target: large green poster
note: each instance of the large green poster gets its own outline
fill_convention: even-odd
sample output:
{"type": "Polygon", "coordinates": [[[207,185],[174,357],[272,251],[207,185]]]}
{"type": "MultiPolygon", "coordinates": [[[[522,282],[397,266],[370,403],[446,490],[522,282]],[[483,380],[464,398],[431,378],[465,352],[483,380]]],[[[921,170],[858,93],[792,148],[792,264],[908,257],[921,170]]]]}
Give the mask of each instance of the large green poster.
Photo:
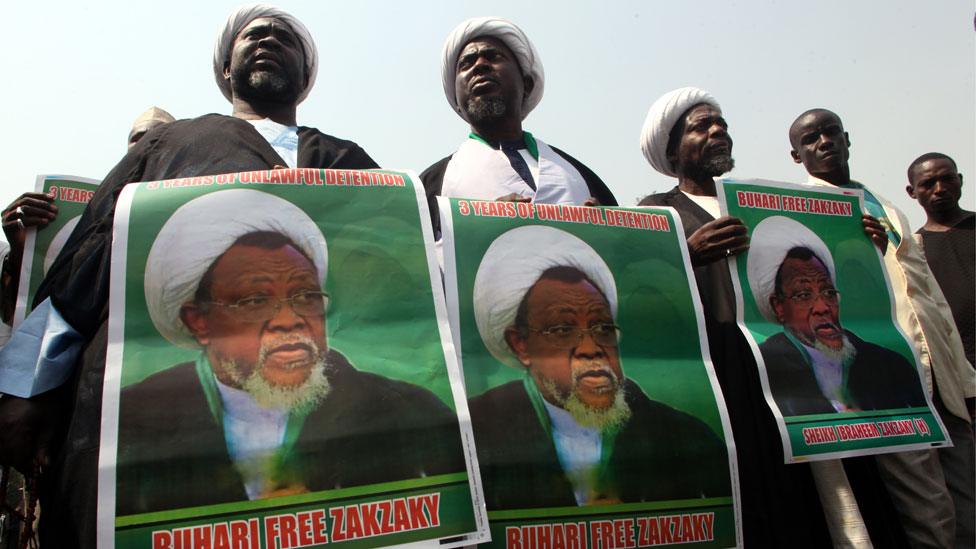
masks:
{"type": "Polygon", "coordinates": [[[488,539],[461,379],[452,349],[425,201],[410,172],[297,169],[241,173],[132,184],[119,197],[115,225],[99,483],[99,545],[106,547],[239,547],[272,549],[340,544],[357,547],[425,542],[451,547],[488,539]]]}
{"type": "Polygon", "coordinates": [[[441,199],[445,282],[452,332],[463,370],[493,544],[500,547],[633,547],[683,543],[706,547],[734,547],[738,539],[734,452],[725,409],[704,341],[704,327],[680,223],[671,209],[617,209],[559,205],[441,199]]]}
{"type": "Polygon", "coordinates": [[[25,238],[24,255],[13,322],[14,328],[25,318],[31,307],[35,294],[48,270],[67,240],[80,218],[99,183],[97,180],[75,176],[59,175],[38,175],[36,179],[35,192],[51,195],[58,210],[58,216],[46,226],[38,230],[28,230],[25,238]]]}
{"type": "Polygon", "coordinates": [[[718,196],[724,212],[740,219],[750,230],[750,249],[732,260],[733,281],[737,291],[739,323],[757,358],[766,398],[778,421],[787,462],[822,459],[941,446],[948,444],[939,417],[932,412],[931,404],[920,378],[916,352],[896,324],[890,287],[879,250],[864,234],[861,217],[863,196],[860,191],[806,187],[769,181],[721,179],[718,196]]]}

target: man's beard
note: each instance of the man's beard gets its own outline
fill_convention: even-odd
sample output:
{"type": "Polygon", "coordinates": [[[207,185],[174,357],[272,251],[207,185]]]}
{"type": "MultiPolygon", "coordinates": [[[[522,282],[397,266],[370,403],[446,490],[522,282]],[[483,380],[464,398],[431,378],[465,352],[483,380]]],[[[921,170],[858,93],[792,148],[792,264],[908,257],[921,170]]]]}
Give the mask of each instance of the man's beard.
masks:
{"type": "Polygon", "coordinates": [[[626,401],[621,381],[610,368],[606,360],[600,359],[574,360],[573,365],[573,386],[568,395],[562,394],[551,380],[545,379],[543,383],[548,393],[556,400],[556,404],[567,411],[580,426],[595,429],[604,432],[620,427],[630,418],[631,412],[626,401]],[[611,380],[612,386],[608,391],[614,391],[614,402],[606,408],[597,408],[586,403],[578,396],[578,386],[580,378],[585,372],[602,371],[608,374],[611,380]]]}
{"type": "Polygon", "coordinates": [[[725,174],[731,171],[734,167],[734,159],[729,155],[724,155],[714,156],[709,158],[703,162],[699,169],[700,173],[705,176],[712,177],[717,177],[725,174]]]}
{"type": "Polygon", "coordinates": [[[291,79],[277,71],[259,70],[251,70],[247,68],[243,68],[235,74],[237,84],[234,91],[236,95],[246,99],[281,104],[293,104],[298,97],[298,90],[291,79]]]}
{"type": "Polygon", "coordinates": [[[850,364],[856,356],[857,350],[850,341],[846,334],[842,334],[842,345],[839,349],[835,349],[825,344],[818,339],[814,341],[813,347],[822,354],[826,358],[831,361],[842,364],[850,364]]]}
{"type": "Polygon", "coordinates": [[[499,97],[476,97],[469,98],[465,105],[465,111],[468,117],[468,121],[473,124],[477,124],[499,120],[504,117],[507,112],[507,107],[503,99],[499,97]]]}
{"type": "Polygon", "coordinates": [[[297,334],[278,337],[262,344],[256,366],[247,374],[242,373],[240,366],[233,359],[221,361],[220,368],[229,375],[230,379],[250,395],[258,405],[264,408],[288,410],[300,413],[308,412],[329,394],[331,387],[325,372],[330,368],[325,355],[311,338],[297,334]],[[269,381],[261,374],[269,350],[284,344],[306,344],[312,351],[315,362],[311,367],[308,377],[301,383],[295,386],[280,386],[269,381]]]}

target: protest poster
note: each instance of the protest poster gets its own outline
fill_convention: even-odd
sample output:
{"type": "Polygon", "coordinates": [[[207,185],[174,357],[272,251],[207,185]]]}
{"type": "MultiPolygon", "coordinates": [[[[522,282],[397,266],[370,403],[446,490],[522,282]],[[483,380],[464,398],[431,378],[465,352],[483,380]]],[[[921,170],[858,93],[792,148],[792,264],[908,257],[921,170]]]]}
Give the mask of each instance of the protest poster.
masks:
{"type": "Polygon", "coordinates": [[[76,225],[100,182],[94,179],[64,175],[37,175],[34,192],[52,195],[53,203],[58,209],[58,216],[43,228],[26,231],[24,253],[12,326],[17,327],[31,308],[37,289],[76,225]]]}
{"type": "Polygon", "coordinates": [[[291,169],[196,177],[127,185],[120,197],[116,213],[100,459],[98,537],[100,547],[266,548],[416,544],[449,548],[488,539],[460,373],[453,352],[426,204],[414,174],[404,172],[291,169]]]}
{"type": "Polygon", "coordinates": [[[750,249],[732,259],[731,270],[737,298],[738,323],[755,354],[766,399],[777,420],[787,463],[944,446],[949,443],[939,416],[934,413],[922,380],[917,352],[896,323],[890,283],[880,251],[864,233],[862,222],[863,194],[858,190],[815,188],[771,181],[720,179],[717,191],[723,213],[742,219],[750,234],[750,249]]]}
{"type": "Polygon", "coordinates": [[[703,319],[679,219],[671,209],[624,209],[440,198],[445,284],[454,341],[462,366],[494,547],[521,549],[536,547],[643,547],[681,543],[704,547],[728,547],[740,544],[734,445],[723,400],[708,354],[703,319]]]}

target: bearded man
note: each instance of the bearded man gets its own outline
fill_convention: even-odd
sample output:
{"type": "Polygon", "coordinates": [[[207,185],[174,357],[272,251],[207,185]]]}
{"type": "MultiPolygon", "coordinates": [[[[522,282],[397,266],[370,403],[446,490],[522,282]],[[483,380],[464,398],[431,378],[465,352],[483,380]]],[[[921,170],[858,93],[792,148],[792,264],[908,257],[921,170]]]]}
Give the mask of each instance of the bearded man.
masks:
{"type": "Polygon", "coordinates": [[[168,368],[124,389],[121,394],[117,498],[119,516],[416,478],[464,470],[458,425],[450,409],[427,389],[357,370],[342,354],[328,345],[325,317],[329,299],[326,292],[327,244],[318,227],[303,211],[287,201],[259,191],[240,189],[210,193],[179,208],[159,232],[148,257],[145,284],[147,307],[156,329],[174,345],[202,351],[196,360],[168,368]],[[208,212],[214,219],[203,240],[193,222],[208,212]]]}
{"type": "Polygon", "coordinates": [[[495,387],[468,401],[488,509],[570,506],[727,496],[732,492],[726,447],[709,427],[690,415],[650,399],[636,383],[624,376],[618,348],[617,297],[613,275],[601,257],[583,241],[561,230],[542,226],[524,226],[507,232],[494,241],[483,258],[474,283],[475,318],[482,340],[495,358],[524,372],[524,378],[495,387]]]}
{"type": "Polygon", "coordinates": [[[893,409],[927,406],[917,371],[902,355],[864,340],[843,328],[840,319],[841,296],[835,286],[836,273],[832,257],[826,246],[818,236],[800,223],[781,216],[773,216],[762,221],[754,228],[748,266],[748,278],[759,309],[766,318],[783,326],[784,331],[769,338],[759,346],[765,365],[771,391],[783,417],[850,411],[893,409]]]}
{"type": "Polygon", "coordinates": [[[41,543],[55,547],[95,546],[95,508],[102,385],[106,349],[112,237],[116,199],[126,183],[271,169],[277,167],[364,169],[379,167],[357,144],[297,124],[297,106],[312,89],[317,71],[317,50],[308,29],[294,16],[269,5],[253,4],[234,10],[221,30],[213,52],[213,68],[218,87],[232,105],[231,116],[213,114],[172,122],[152,131],[139,141],[105,178],[38,291],[32,314],[21,324],[0,356],[0,461],[27,471],[42,465],[46,478],[41,484],[41,504],[45,510],[39,529],[41,543]]]}
{"type": "Polygon", "coordinates": [[[461,22],[449,35],[443,47],[441,72],[446,99],[456,113],[471,126],[469,135],[453,154],[431,165],[421,175],[428,199],[435,233],[439,235],[439,220],[436,196],[485,200],[497,200],[559,204],[616,206],[617,201],[602,180],[581,162],[523,130],[523,121],[542,99],[545,80],[539,53],[523,31],[511,21],[495,17],[477,17],[461,22]]]}

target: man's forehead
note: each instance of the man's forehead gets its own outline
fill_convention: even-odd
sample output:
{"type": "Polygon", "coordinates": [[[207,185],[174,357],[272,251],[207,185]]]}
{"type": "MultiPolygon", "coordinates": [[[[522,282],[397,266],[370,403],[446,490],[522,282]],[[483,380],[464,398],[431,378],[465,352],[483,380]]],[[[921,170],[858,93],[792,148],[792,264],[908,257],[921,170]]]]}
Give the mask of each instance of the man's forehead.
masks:
{"type": "Polygon", "coordinates": [[[944,158],[932,158],[925,161],[916,166],[913,170],[916,174],[923,175],[936,175],[953,174],[957,173],[957,168],[951,160],[944,158]]]}
{"type": "Polygon", "coordinates": [[[808,259],[790,258],[786,259],[782,264],[782,268],[784,283],[788,283],[792,281],[811,280],[815,280],[826,279],[829,283],[830,279],[826,266],[815,256],[808,259]]]}
{"type": "Polygon", "coordinates": [[[480,36],[472,39],[466,43],[459,53],[459,58],[466,55],[483,51],[500,50],[512,57],[512,52],[504,42],[498,38],[490,36],[480,36]]]}
{"type": "Polygon", "coordinates": [[[843,125],[841,120],[835,113],[827,111],[819,111],[802,116],[796,127],[798,132],[803,133],[836,126],[843,132],[843,125]]]}
{"type": "Polygon", "coordinates": [[[722,118],[722,114],[721,110],[710,104],[706,103],[700,103],[688,109],[685,119],[688,122],[692,122],[700,120],[704,118],[722,118]]]}
{"type": "Polygon", "coordinates": [[[273,17],[258,17],[247,24],[237,33],[236,37],[239,37],[249,30],[272,26],[284,29],[291,34],[295,34],[294,30],[286,23],[280,19],[273,17]]]}
{"type": "Polygon", "coordinates": [[[540,313],[584,309],[589,311],[597,309],[609,311],[610,307],[606,299],[598,288],[588,280],[583,279],[572,282],[549,278],[542,278],[530,288],[527,299],[530,313],[534,310],[540,313]]]}

